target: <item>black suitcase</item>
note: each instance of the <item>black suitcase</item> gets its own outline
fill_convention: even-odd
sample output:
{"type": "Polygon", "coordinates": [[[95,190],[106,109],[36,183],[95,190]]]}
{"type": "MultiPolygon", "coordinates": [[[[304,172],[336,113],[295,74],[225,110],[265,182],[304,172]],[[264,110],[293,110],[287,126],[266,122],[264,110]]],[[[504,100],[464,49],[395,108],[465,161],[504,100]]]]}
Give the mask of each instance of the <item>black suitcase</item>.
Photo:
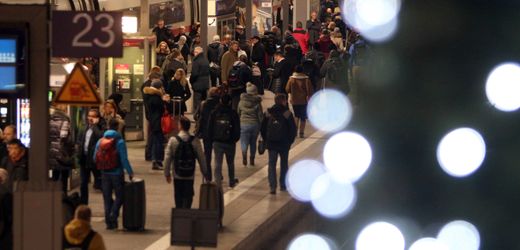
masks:
{"type": "Polygon", "coordinates": [[[126,230],[133,231],[142,231],[145,229],[146,213],[146,207],[145,184],[143,179],[134,179],[130,182],[125,182],[124,189],[123,214],[123,226],[126,230]]]}
{"type": "Polygon", "coordinates": [[[217,210],[219,217],[218,223],[219,227],[223,227],[223,219],[224,211],[223,190],[216,183],[212,182],[210,183],[205,183],[201,184],[200,190],[199,203],[199,209],[204,210],[217,210]]]}

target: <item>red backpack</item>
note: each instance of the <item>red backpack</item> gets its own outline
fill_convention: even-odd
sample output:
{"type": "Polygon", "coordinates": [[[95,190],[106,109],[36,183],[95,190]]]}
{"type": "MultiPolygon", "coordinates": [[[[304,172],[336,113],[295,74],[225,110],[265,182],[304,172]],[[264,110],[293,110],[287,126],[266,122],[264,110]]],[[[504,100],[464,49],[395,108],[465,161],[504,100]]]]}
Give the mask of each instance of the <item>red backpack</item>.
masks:
{"type": "Polygon", "coordinates": [[[119,166],[119,160],[117,148],[117,140],[114,138],[108,138],[104,137],[100,139],[98,148],[95,156],[96,162],[96,168],[99,170],[113,170],[119,166]]]}

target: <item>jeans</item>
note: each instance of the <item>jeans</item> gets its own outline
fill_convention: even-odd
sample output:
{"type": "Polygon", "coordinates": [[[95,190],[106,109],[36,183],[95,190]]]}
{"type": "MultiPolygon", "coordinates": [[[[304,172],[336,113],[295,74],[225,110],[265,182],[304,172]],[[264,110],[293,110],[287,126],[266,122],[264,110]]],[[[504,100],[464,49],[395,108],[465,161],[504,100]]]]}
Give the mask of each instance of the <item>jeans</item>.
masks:
{"type": "MultiPolygon", "coordinates": [[[[211,178],[212,174],[212,169],[211,165],[212,157],[213,143],[212,141],[207,139],[203,139],[204,153],[207,167],[208,171],[207,175],[211,178]]],[[[207,181],[211,181],[211,179],[210,180],[207,181]]]]}
{"type": "Polygon", "coordinates": [[[249,146],[250,146],[250,157],[253,158],[255,157],[256,149],[256,140],[258,136],[259,130],[259,125],[257,124],[242,124],[241,127],[241,133],[240,137],[241,147],[243,155],[247,155],[247,151],[249,146]]]}
{"type": "Polygon", "coordinates": [[[57,181],[61,180],[62,184],[62,190],[63,194],[67,194],[68,184],[68,179],[70,175],[70,169],[58,170],[54,169],[56,170],[52,170],[52,179],[53,181],[57,181]]]}
{"type": "Polygon", "coordinates": [[[148,120],[147,122],[148,126],[147,127],[147,134],[145,150],[145,160],[147,161],[151,161],[152,159],[152,148],[151,137],[151,133],[150,124],[148,120]]]}
{"type": "Polygon", "coordinates": [[[214,174],[215,180],[220,187],[222,180],[222,166],[224,154],[225,154],[226,160],[228,167],[229,184],[234,185],[235,176],[234,169],[235,148],[235,144],[230,144],[218,142],[213,142],[213,146],[215,153],[215,172],[214,174]]]}
{"type": "Polygon", "coordinates": [[[94,188],[101,188],[101,178],[99,170],[98,170],[94,168],[87,168],[83,166],[80,166],[80,175],[81,179],[80,190],[80,196],[81,204],[88,204],[89,198],[88,186],[90,178],[91,172],[94,176],[94,188]]]}
{"type": "Polygon", "coordinates": [[[117,227],[117,222],[119,214],[119,211],[123,203],[123,199],[124,189],[123,191],[124,183],[124,175],[113,175],[102,173],[102,187],[104,204],[105,216],[105,222],[107,226],[113,226],[117,227]],[[113,192],[115,193],[115,201],[112,196],[113,192]]]}
{"type": "Polygon", "coordinates": [[[268,152],[268,176],[269,184],[271,189],[276,189],[277,185],[276,178],[276,167],[278,156],[280,154],[280,176],[279,183],[281,189],[286,189],[286,185],[285,180],[288,169],[288,160],[289,150],[280,151],[269,149],[268,152]]]}
{"type": "Polygon", "coordinates": [[[176,208],[180,208],[191,209],[193,199],[194,191],[193,184],[194,186],[194,180],[173,179],[174,185],[174,194],[175,204],[176,208]]]}
{"type": "Polygon", "coordinates": [[[151,136],[152,156],[152,160],[154,161],[158,161],[162,162],[164,159],[164,136],[161,131],[152,131],[151,136]]]}
{"type": "Polygon", "coordinates": [[[201,102],[207,99],[207,90],[203,91],[194,91],[193,98],[193,113],[196,113],[198,110],[200,106],[201,102]]]}

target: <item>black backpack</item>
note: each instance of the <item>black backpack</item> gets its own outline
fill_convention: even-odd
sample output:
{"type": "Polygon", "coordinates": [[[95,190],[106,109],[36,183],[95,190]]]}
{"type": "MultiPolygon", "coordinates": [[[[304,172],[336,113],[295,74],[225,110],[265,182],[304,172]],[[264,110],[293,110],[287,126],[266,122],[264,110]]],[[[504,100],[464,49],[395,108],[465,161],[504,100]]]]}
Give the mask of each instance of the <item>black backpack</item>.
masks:
{"type": "Polygon", "coordinates": [[[192,144],[194,137],[190,136],[189,140],[185,142],[177,135],[175,137],[179,143],[176,149],[175,153],[174,164],[175,170],[175,174],[180,177],[191,177],[195,174],[196,155],[195,150],[192,144]]]}
{"type": "Polygon", "coordinates": [[[232,115],[227,112],[219,112],[215,113],[215,123],[213,129],[213,140],[221,142],[227,142],[231,140],[233,126],[231,116],[232,115]]]}
{"type": "Polygon", "coordinates": [[[238,65],[234,65],[231,69],[228,76],[228,83],[230,88],[233,89],[237,89],[241,88],[240,79],[240,69],[241,65],[239,63],[238,65]]]}
{"type": "Polygon", "coordinates": [[[329,65],[329,67],[326,73],[326,76],[329,81],[338,84],[346,83],[347,77],[346,79],[347,73],[346,71],[343,67],[342,68],[343,64],[339,58],[337,59],[332,59],[329,65]]]}
{"type": "Polygon", "coordinates": [[[287,119],[290,115],[290,111],[287,111],[282,114],[271,114],[268,119],[266,135],[268,141],[273,142],[279,142],[284,140],[284,138],[288,136],[289,130],[287,119]]]}

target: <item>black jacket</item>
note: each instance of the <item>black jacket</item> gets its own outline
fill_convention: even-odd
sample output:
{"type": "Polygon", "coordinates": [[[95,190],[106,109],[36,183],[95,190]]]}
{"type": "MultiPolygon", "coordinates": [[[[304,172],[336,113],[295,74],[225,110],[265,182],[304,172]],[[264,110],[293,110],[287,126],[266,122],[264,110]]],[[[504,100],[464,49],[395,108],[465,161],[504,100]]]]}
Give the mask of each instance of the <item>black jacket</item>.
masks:
{"type": "Polygon", "coordinates": [[[210,116],[211,114],[219,103],[219,97],[217,96],[211,96],[201,104],[201,108],[198,111],[195,116],[195,120],[197,121],[197,125],[195,133],[198,137],[202,138],[205,140],[209,140],[211,139],[209,135],[208,130],[210,116]]]}
{"type": "Polygon", "coordinates": [[[238,72],[239,81],[239,85],[242,87],[238,89],[231,89],[231,95],[235,97],[241,95],[241,94],[246,92],[246,88],[245,87],[247,83],[252,81],[252,71],[251,69],[245,62],[238,61],[234,63],[233,68],[236,65],[240,64],[239,73],[238,72]]]}
{"type": "Polygon", "coordinates": [[[232,127],[231,136],[230,140],[226,141],[219,141],[222,143],[231,144],[235,144],[240,138],[240,120],[238,115],[237,112],[232,109],[231,106],[221,105],[223,104],[218,104],[212,113],[210,114],[209,121],[207,129],[208,139],[209,137],[212,141],[213,139],[213,130],[215,125],[215,121],[218,114],[221,113],[226,113],[230,114],[232,127]]]}
{"type": "Polygon", "coordinates": [[[250,58],[251,58],[251,62],[256,63],[258,63],[258,66],[262,68],[264,67],[265,55],[265,49],[263,44],[259,42],[253,46],[252,51],[250,58]]]}
{"type": "Polygon", "coordinates": [[[276,62],[274,66],[273,79],[275,79],[279,78],[281,83],[281,89],[282,93],[285,93],[285,87],[289,79],[293,72],[293,70],[290,63],[287,59],[283,59],[282,61],[276,62]]]}
{"type": "Polygon", "coordinates": [[[286,106],[279,105],[275,104],[270,108],[267,111],[264,116],[261,126],[260,132],[265,141],[267,149],[279,151],[284,151],[289,150],[296,137],[297,130],[293,115],[286,106]],[[288,127],[287,136],[278,142],[274,142],[264,139],[267,138],[267,130],[268,122],[271,116],[283,116],[286,120],[288,127]]]}
{"type": "Polygon", "coordinates": [[[147,100],[147,104],[146,104],[149,108],[149,112],[148,119],[151,132],[162,132],[161,123],[161,118],[164,112],[164,108],[165,104],[162,99],[162,95],[161,91],[155,88],[151,87],[144,88],[144,94],[148,95],[147,100]]]}
{"type": "MultiPolygon", "coordinates": [[[[174,80],[169,81],[165,89],[166,94],[169,94],[171,98],[176,97],[181,97],[182,101],[181,102],[181,114],[185,114],[183,113],[187,111],[187,108],[185,102],[191,97],[191,93],[189,84],[187,84],[184,88],[181,84],[179,80],[174,79],[174,80]]],[[[174,103],[172,101],[167,107],[169,112],[173,114],[173,107],[174,103]]],[[[176,109],[175,113],[175,115],[179,115],[178,111],[176,109]]],[[[175,105],[179,105],[176,102],[175,105]]]]}
{"type": "Polygon", "coordinates": [[[15,191],[13,185],[15,183],[22,181],[27,181],[29,176],[28,177],[29,172],[28,165],[28,153],[29,153],[27,148],[25,148],[25,152],[21,159],[16,162],[12,161],[9,156],[3,158],[0,163],[1,167],[6,169],[9,175],[7,186],[11,192],[15,191]]]}
{"type": "Polygon", "coordinates": [[[4,224],[0,229],[0,249],[13,249],[13,233],[12,229],[13,217],[13,196],[6,185],[0,185],[0,223],[4,224]]]}
{"type": "Polygon", "coordinates": [[[312,46],[314,42],[316,42],[319,38],[320,33],[321,29],[321,23],[317,20],[313,22],[312,20],[308,20],[306,24],[306,28],[309,35],[309,44],[312,46]]]}
{"type": "Polygon", "coordinates": [[[194,57],[192,61],[192,69],[190,77],[190,82],[194,91],[201,92],[207,91],[210,86],[210,74],[209,61],[205,58],[203,53],[201,53],[194,57]]]}
{"type": "Polygon", "coordinates": [[[212,42],[214,43],[209,44],[207,50],[207,57],[208,61],[220,65],[220,59],[219,54],[220,56],[220,52],[223,48],[221,46],[220,42],[212,42]]]}
{"type": "Polygon", "coordinates": [[[97,141],[102,137],[104,132],[103,127],[103,121],[101,121],[101,117],[99,123],[92,126],[92,133],[89,141],[87,150],[87,154],[85,156],[84,150],[84,146],[86,138],[87,131],[89,130],[89,126],[79,133],[77,143],[78,147],[78,151],[76,154],[78,158],[81,167],[89,169],[95,168],[95,163],[93,162],[94,154],[95,149],[97,141]]]}

